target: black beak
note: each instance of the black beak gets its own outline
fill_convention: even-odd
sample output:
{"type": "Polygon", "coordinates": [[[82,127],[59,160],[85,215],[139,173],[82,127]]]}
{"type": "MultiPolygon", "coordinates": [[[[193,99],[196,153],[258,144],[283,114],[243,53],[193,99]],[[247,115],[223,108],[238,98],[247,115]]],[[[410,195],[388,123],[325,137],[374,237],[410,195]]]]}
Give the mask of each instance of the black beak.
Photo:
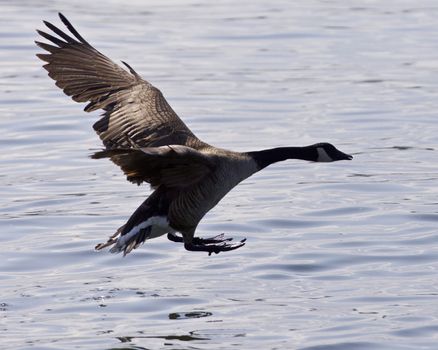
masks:
{"type": "Polygon", "coordinates": [[[346,154],[338,150],[337,149],[336,160],[352,160],[353,158],[353,156],[346,154]]]}

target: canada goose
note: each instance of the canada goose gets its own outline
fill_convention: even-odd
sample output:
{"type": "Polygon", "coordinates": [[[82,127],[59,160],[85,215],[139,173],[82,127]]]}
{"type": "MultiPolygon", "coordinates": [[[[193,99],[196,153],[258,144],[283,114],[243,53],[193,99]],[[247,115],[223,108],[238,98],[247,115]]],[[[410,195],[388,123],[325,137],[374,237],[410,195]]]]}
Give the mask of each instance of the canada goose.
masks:
{"type": "Polygon", "coordinates": [[[102,117],[93,126],[105,146],[105,150],[95,154],[94,158],[109,157],[126,175],[128,180],[139,185],[144,182],[149,183],[154,191],[131,216],[128,221],[111,236],[107,242],[96,246],[97,250],[113,245],[110,251],[127,254],[149,239],[167,234],[170,240],[183,243],[188,251],[204,251],[210,254],[237,249],[245,244],[245,239],[231,244],[232,238],[226,238],[222,235],[205,239],[194,236],[198,224],[205,214],[211,209],[237,184],[270,164],[288,159],[299,159],[317,162],[328,162],[342,160],[351,160],[352,156],[343,153],[328,143],[319,143],[304,147],[286,147],[240,153],[214,147],[198,139],[171,108],[159,90],[143,79],[126,63],[122,61],[129,71],[124,70],[89,44],[60,12],[59,17],[71,34],[67,34],[52,24],[44,21],[46,25],[57,37],[39,30],[36,31],[51,44],[36,41],[37,45],[49,53],[36,55],[46,63],[44,67],[57,86],[76,102],[88,102],[84,110],[88,112],[100,109],[104,110],[102,117]]]}

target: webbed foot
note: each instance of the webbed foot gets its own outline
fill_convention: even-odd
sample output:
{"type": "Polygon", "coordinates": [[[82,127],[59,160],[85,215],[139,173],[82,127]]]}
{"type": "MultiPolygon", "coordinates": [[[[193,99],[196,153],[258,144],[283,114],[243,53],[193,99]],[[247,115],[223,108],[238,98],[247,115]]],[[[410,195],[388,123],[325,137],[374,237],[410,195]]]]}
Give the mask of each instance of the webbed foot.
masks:
{"type": "Polygon", "coordinates": [[[208,252],[209,256],[213,253],[218,254],[221,252],[229,251],[237,249],[245,245],[246,238],[237,243],[226,243],[231,240],[229,238],[218,243],[209,243],[197,244],[193,242],[185,244],[185,249],[191,251],[203,251],[208,252]]]}
{"type": "MultiPolygon", "coordinates": [[[[225,234],[223,233],[216,236],[207,238],[195,237],[193,237],[192,242],[192,243],[197,245],[212,244],[227,242],[231,241],[234,239],[232,238],[225,238],[225,234]]],[[[183,243],[184,241],[183,237],[177,236],[178,235],[172,233],[168,233],[167,238],[168,236],[168,239],[174,242],[183,243]]]]}

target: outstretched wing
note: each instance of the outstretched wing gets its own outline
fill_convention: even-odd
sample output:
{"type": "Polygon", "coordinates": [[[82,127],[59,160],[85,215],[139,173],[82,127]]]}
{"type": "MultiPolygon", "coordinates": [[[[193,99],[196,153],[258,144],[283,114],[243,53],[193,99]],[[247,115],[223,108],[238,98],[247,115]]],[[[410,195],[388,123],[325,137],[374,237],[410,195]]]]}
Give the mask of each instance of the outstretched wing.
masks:
{"type": "Polygon", "coordinates": [[[57,36],[36,30],[41,36],[51,42],[51,44],[36,41],[37,45],[49,53],[37,54],[40,59],[48,63],[44,65],[49,75],[64,92],[78,102],[88,102],[84,110],[88,112],[100,109],[105,111],[101,119],[95,123],[93,127],[103,142],[107,149],[137,147],[153,147],[171,144],[185,145],[196,148],[205,146],[190,130],[172,109],[159,90],[143,79],[127,64],[123,62],[128,68],[129,72],[123,69],[93,47],[83,38],[63,15],[59,13],[60,18],[71,34],[67,34],[49,22],[44,21],[45,25],[57,36]]]}
{"type": "Polygon", "coordinates": [[[120,167],[127,177],[128,181],[138,184],[145,182],[149,183],[152,187],[158,187],[160,184],[170,188],[181,188],[188,187],[196,183],[213,171],[216,167],[215,162],[209,157],[203,153],[189,147],[178,145],[169,145],[167,146],[142,148],[140,149],[117,149],[98,152],[92,156],[97,159],[109,157],[114,163],[120,167]]]}

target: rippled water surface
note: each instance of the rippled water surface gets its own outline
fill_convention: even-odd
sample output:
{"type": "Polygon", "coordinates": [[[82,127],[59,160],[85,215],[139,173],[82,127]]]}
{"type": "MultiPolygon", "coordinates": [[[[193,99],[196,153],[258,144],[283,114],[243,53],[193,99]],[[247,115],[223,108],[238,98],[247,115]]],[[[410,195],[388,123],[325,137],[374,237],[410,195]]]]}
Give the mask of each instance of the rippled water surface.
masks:
{"type": "Polygon", "coordinates": [[[75,1],[71,2],[51,1],[0,1],[0,226],[0,327],[2,348],[20,349],[438,349],[438,189],[437,62],[438,8],[435,1],[208,1],[75,1]],[[132,186],[112,163],[87,157],[102,146],[91,128],[99,113],[86,114],[57,88],[36,59],[35,28],[43,28],[42,19],[59,24],[56,12],[62,11],[88,40],[114,60],[127,60],[138,72],[161,89],[172,106],[200,138],[212,144],[240,151],[329,141],[355,156],[354,161],[322,164],[293,161],[276,164],[242,183],[203,219],[197,232],[206,237],[224,232],[237,238],[248,237],[247,245],[237,251],[211,256],[187,251],[163,237],[149,242],[125,258],[92,249],[122,224],[149,193],[149,188],[132,186]]]}

